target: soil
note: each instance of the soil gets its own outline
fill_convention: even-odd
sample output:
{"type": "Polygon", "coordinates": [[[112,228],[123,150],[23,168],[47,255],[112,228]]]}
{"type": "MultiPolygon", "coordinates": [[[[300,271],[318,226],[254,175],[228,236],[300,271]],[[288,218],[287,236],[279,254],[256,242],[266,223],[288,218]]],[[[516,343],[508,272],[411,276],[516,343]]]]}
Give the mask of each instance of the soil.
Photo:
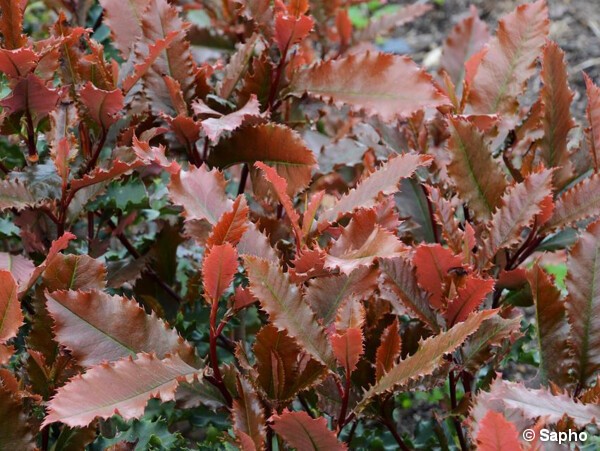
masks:
{"type": "MultiPolygon", "coordinates": [[[[571,89],[574,91],[573,112],[577,120],[583,122],[586,102],[584,81],[582,71],[586,72],[596,84],[600,84],[600,0],[548,0],[549,12],[551,21],[550,38],[557,42],[566,53],[569,69],[571,89]]],[[[493,34],[497,27],[498,20],[505,14],[526,1],[506,0],[444,0],[428,13],[400,30],[399,36],[412,48],[411,55],[416,61],[421,62],[429,55],[434,55],[441,47],[445,38],[455,24],[469,13],[469,5],[474,5],[479,10],[480,16],[488,25],[493,34]]],[[[410,4],[415,0],[402,0],[389,3],[410,4]]]]}

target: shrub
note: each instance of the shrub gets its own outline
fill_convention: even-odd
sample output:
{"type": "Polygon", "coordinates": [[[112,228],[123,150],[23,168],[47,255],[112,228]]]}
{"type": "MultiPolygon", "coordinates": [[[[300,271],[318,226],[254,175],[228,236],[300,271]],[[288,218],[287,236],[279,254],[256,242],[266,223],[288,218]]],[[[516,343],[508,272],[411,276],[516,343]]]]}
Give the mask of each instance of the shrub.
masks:
{"type": "Polygon", "coordinates": [[[0,66],[3,75],[1,184],[0,323],[0,449],[186,449],[211,448],[328,450],[394,448],[526,449],[520,435],[526,428],[589,431],[599,414],[600,303],[600,89],[586,76],[588,126],[580,134],[570,112],[572,98],[563,51],[547,37],[550,25],[545,0],[521,5],[502,19],[494,38],[474,11],[454,27],[443,47],[439,73],[430,75],[407,57],[379,52],[371,42],[430,10],[430,5],[392,6],[379,15],[377,2],[255,0],[193,3],[158,0],[64,2],[63,9],[31,12],[22,1],[2,0],[0,66]]]}

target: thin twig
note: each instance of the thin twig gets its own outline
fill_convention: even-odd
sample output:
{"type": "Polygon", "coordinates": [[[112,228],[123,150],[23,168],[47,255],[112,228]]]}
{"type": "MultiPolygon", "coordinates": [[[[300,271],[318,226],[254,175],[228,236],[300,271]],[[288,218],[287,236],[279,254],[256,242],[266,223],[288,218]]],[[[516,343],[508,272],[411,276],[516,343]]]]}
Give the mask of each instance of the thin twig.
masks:
{"type": "MultiPolygon", "coordinates": [[[[461,451],[466,451],[469,449],[465,438],[461,423],[458,417],[455,416],[453,411],[452,419],[461,447],[461,451]]],[[[453,370],[449,372],[449,386],[452,410],[455,411],[458,405],[457,401],[456,390],[456,381],[453,370]]]]}

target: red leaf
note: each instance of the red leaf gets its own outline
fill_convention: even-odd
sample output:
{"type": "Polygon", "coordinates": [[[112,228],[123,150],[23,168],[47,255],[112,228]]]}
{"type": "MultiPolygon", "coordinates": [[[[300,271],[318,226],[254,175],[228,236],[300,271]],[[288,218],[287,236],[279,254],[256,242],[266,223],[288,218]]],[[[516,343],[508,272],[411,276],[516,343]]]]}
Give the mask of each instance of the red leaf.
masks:
{"type": "Polygon", "coordinates": [[[470,93],[470,102],[475,112],[485,114],[492,113],[515,114],[518,106],[516,98],[523,90],[526,82],[535,72],[535,62],[539,55],[547,37],[549,29],[548,11],[545,0],[539,0],[533,3],[523,4],[500,20],[497,35],[490,43],[487,51],[474,77],[470,93]]]}
{"type": "Polygon", "coordinates": [[[142,22],[140,16],[149,3],[149,0],[129,0],[124,3],[120,0],[100,0],[100,3],[104,10],[104,16],[103,21],[110,29],[112,33],[112,43],[121,53],[124,60],[127,60],[134,45],[142,37],[142,22]]]}
{"type": "Polygon", "coordinates": [[[407,309],[414,315],[426,324],[428,328],[435,332],[439,331],[438,321],[429,301],[429,295],[423,290],[418,285],[414,267],[410,262],[403,257],[399,257],[391,259],[383,259],[379,260],[379,265],[383,277],[380,284],[380,289],[382,297],[392,303],[395,309],[398,314],[404,314],[407,309]]]}
{"type": "Polygon", "coordinates": [[[415,170],[419,167],[431,165],[432,157],[407,153],[398,156],[390,160],[366,179],[359,183],[357,187],[351,190],[337,201],[335,206],[323,212],[319,218],[319,224],[327,224],[336,221],[343,215],[353,211],[359,208],[370,208],[375,206],[380,195],[389,195],[398,191],[398,185],[401,179],[411,177],[415,170]]]}
{"type": "Polygon", "coordinates": [[[452,327],[455,324],[465,321],[470,313],[476,310],[488,295],[494,288],[494,279],[484,279],[477,276],[468,276],[463,286],[458,287],[456,296],[449,302],[445,315],[448,327],[452,327]]]}
{"type": "Polygon", "coordinates": [[[205,291],[209,298],[209,303],[217,302],[223,293],[229,286],[232,282],[238,267],[238,257],[237,252],[229,242],[224,244],[211,247],[204,259],[202,269],[203,283],[205,291]]]}
{"type": "Polygon", "coordinates": [[[196,115],[209,114],[219,116],[216,118],[209,118],[201,121],[201,126],[211,141],[216,142],[224,132],[232,131],[240,127],[247,119],[252,117],[259,118],[262,116],[260,112],[260,105],[254,93],[246,104],[240,109],[229,114],[224,115],[213,110],[208,107],[199,99],[194,102],[192,106],[196,115]]]}
{"type": "Polygon", "coordinates": [[[342,273],[349,274],[358,267],[371,265],[377,257],[391,257],[400,255],[406,249],[401,241],[391,232],[380,227],[376,222],[377,218],[374,210],[359,210],[354,216],[346,228],[342,228],[342,234],[330,249],[325,261],[325,267],[330,269],[339,268],[342,273]]]}
{"type": "Polygon", "coordinates": [[[594,381],[600,369],[600,334],[598,334],[598,318],[600,318],[600,285],[597,280],[600,272],[600,220],[590,224],[582,234],[568,256],[566,285],[569,294],[565,300],[568,320],[570,326],[569,345],[574,362],[569,365],[575,379],[580,387],[586,386],[594,381]]]}
{"type": "Polygon", "coordinates": [[[552,170],[544,170],[540,172],[532,173],[521,183],[516,184],[508,189],[502,199],[502,204],[494,213],[490,222],[490,238],[481,257],[492,258],[499,249],[511,246],[519,242],[522,229],[530,225],[534,220],[536,215],[542,212],[543,203],[547,196],[552,194],[552,188],[551,184],[552,170]]]}
{"type": "Polygon", "coordinates": [[[273,422],[272,429],[284,439],[290,446],[299,450],[306,451],[312,450],[317,451],[347,451],[346,445],[338,441],[337,437],[332,431],[327,428],[327,422],[325,418],[321,417],[317,419],[313,419],[305,412],[291,412],[286,409],[281,415],[273,415],[270,420],[273,422]]]}
{"type": "Polygon", "coordinates": [[[302,217],[302,233],[306,238],[311,232],[312,228],[315,223],[315,219],[317,211],[323,199],[325,192],[323,191],[319,191],[311,196],[311,198],[302,217]]]}
{"type": "MultiPolygon", "coordinates": [[[[179,35],[179,30],[174,30],[166,34],[165,38],[160,38],[148,47],[148,52],[141,63],[136,64],[132,74],[125,79],[122,84],[122,91],[126,93],[148,72],[157,59],[161,56],[163,52],[171,46],[179,35]]],[[[147,2],[150,0],[142,0],[147,2]]]]}
{"type": "Polygon", "coordinates": [[[565,191],[561,195],[556,201],[553,215],[545,225],[543,229],[548,230],[552,230],[558,228],[563,228],[575,224],[579,221],[600,215],[600,173],[594,173],[565,191]]]}
{"type": "Polygon", "coordinates": [[[0,17],[0,32],[3,37],[3,46],[8,49],[16,49],[25,45],[27,41],[27,37],[21,33],[23,24],[23,14],[28,0],[0,0],[0,11],[2,11],[2,15],[0,17]]]}
{"type": "Polygon", "coordinates": [[[106,284],[106,267],[100,262],[86,255],[67,255],[57,254],[49,263],[46,268],[43,275],[43,281],[45,286],[49,291],[62,290],[82,290],[103,289],[106,284]]]}
{"type": "Polygon", "coordinates": [[[463,266],[462,257],[452,254],[454,253],[438,244],[426,245],[424,244],[417,247],[413,257],[413,264],[416,268],[417,279],[420,286],[431,293],[430,302],[435,309],[441,309],[443,305],[442,299],[443,293],[450,269],[463,266]]]}
{"type": "MultiPolygon", "coordinates": [[[[195,96],[196,81],[195,76],[197,69],[192,57],[189,41],[184,37],[189,24],[182,21],[176,7],[165,0],[149,0],[148,4],[142,14],[142,25],[143,41],[147,46],[161,40],[168,40],[173,32],[177,33],[171,44],[166,47],[154,61],[150,68],[144,75],[144,93],[152,110],[156,112],[167,112],[173,110],[174,106],[164,80],[164,76],[169,76],[180,84],[183,98],[188,101],[195,96]]],[[[139,45],[145,58],[145,45],[139,45]]]]}
{"type": "Polygon", "coordinates": [[[0,270],[0,344],[6,343],[10,339],[16,336],[19,328],[23,324],[24,318],[22,313],[17,291],[17,285],[10,271],[0,270]]]}
{"type": "Polygon", "coordinates": [[[19,297],[23,296],[36,282],[39,277],[56,256],[58,253],[67,248],[70,241],[77,237],[68,231],[60,237],[53,241],[45,260],[33,271],[27,283],[19,292],[19,297]]]}
{"type": "Polygon", "coordinates": [[[250,437],[256,450],[263,449],[266,437],[265,418],[261,401],[254,388],[244,377],[238,377],[237,385],[239,397],[233,401],[232,412],[232,425],[236,434],[242,433],[250,437]]]}
{"type": "Polygon", "coordinates": [[[237,311],[241,310],[250,305],[258,301],[252,294],[248,288],[236,287],[234,294],[234,303],[233,308],[237,311]]]}
{"type": "Polygon", "coordinates": [[[21,285],[29,280],[35,268],[33,262],[26,258],[20,255],[14,255],[4,252],[0,252],[0,270],[10,271],[18,285],[21,285]]]}
{"type": "Polygon", "coordinates": [[[368,115],[378,115],[387,122],[402,116],[406,117],[423,108],[440,106],[449,104],[448,99],[433,85],[431,77],[422,70],[409,58],[390,54],[366,52],[324,62],[310,68],[299,71],[290,86],[290,94],[300,96],[306,93],[310,95],[340,104],[348,104],[356,110],[365,110],[368,115]]]}
{"type": "Polygon", "coordinates": [[[32,433],[33,429],[29,423],[25,410],[24,401],[16,399],[5,387],[4,389],[0,383],[0,418],[3,418],[0,422],[0,447],[5,450],[32,451],[37,449],[34,435],[32,433]]]}
{"type": "Polygon", "coordinates": [[[302,15],[298,17],[284,13],[278,13],[275,17],[275,39],[279,48],[282,53],[289,49],[292,46],[298,43],[308,36],[313,28],[314,22],[312,18],[308,16],[302,15]]]}
{"type": "Polygon", "coordinates": [[[386,328],[381,335],[380,344],[376,352],[375,368],[376,370],[376,380],[378,380],[394,366],[401,353],[401,338],[399,332],[399,322],[397,316],[393,323],[386,328]]]}
{"type": "Polygon", "coordinates": [[[356,366],[361,357],[364,352],[363,343],[363,334],[361,329],[357,327],[351,327],[339,334],[334,334],[330,336],[333,352],[339,364],[345,369],[347,377],[356,369],[356,366]]]}
{"type": "Polygon", "coordinates": [[[118,119],[117,114],[123,107],[124,97],[120,90],[116,89],[112,91],[107,91],[97,88],[89,81],[79,92],[80,98],[82,102],[87,108],[91,117],[94,121],[102,126],[102,128],[107,129],[118,119]]]}
{"type": "Polygon", "coordinates": [[[554,41],[548,41],[543,50],[541,78],[544,84],[540,94],[544,107],[544,115],[542,121],[544,129],[544,133],[540,143],[541,149],[541,157],[546,167],[557,168],[553,175],[553,184],[557,190],[561,189],[573,178],[573,169],[570,159],[570,153],[567,145],[569,133],[576,125],[571,115],[570,110],[573,94],[569,88],[567,71],[564,53],[554,41]]]}
{"type": "MultiPolygon", "coordinates": [[[[253,126],[245,126],[235,131],[229,139],[221,140],[209,157],[209,163],[213,166],[225,168],[235,164],[247,163],[251,167],[255,162],[260,161],[275,168],[278,174],[286,180],[288,185],[288,194],[291,198],[308,186],[312,177],[312,170],[316,163],[314,154],[306,145],[298,133],[288,127],[272,123],[253,126]]],[[[252,168],[251,170],[254,192],[260,196],[258,188],[261,183],[266,183],[258,176],[258,169],[252,168]]]]}
{"type": "Polygon", "coordinates": [[[311,281],[306,291],[306,298],[312,308],[316,313],[319,320],[324,326],[328,326],[335,320],[339,307],[346,302],[352,303],[361,299],[369,296],[377,286],[377,281],[378,271],[368,268],[362,267],[354,271],[348,275],[344,274],[334,275],[326,277],[318,277],[311,281]]]}
{"type": "Polygon", "coordinates": [[[268,398],[276,401],[280,405],[286,404],[292,400],[300,390],[306,389],[316,383],[323,375],[325,368],[313,359],[284,331],[278,331],[274,325],[264,325],[257,334],[253,350],[256,360],[255,369],[257,373],[255,381],[268,398]]]}
{"type": "Polygon", "coordinates": [[[136,360],[127,357],[112,364],[103,364],[92,368],[85,373],[72,379],[64,386],[60,388],[48,404],[48,414],[44,421],[43,426],[56,422],[60,422],[72,427],[86,426],[96,418],[109,418],[117,413],[126,420],[141,417],[149,398],[160,398],[163,402],[173,400],[178,383],[184,381],[191,382],[198,373],[196,369],[183,362],[177,355],[161,360],[150,354],[139,354],[136,360]]]}
{"type": "Polygon", "coordinates": [[[0,49],[0,71],[5,73],[9,77],[16,78],[25,76],[28,73],[35,67],[38,61],[38,57],[32,50],[25,48],[20,48],[22,49],[14,50],[0,49]]]}
{"type": "Polygon", "coordinates": [[[29,111],[35,124],[50,112],[55,109],[59,98],[58,91],[55,89],[48,88],[44,82],[34,74],[30,73],[26,78],[20,79],[13,89],[10,95],[0,101],[0,106],[9,110],[11,114],[19,112],[29,111]]]}
{"type": "Polygon", "coordinates": [[[467,201],[470,208],[485,219],[489,218],[500,203],[501,198],[507,186],[506,179],[497,161],[493,159],[487,136],[482,133],[467,120],[457,117],[450,117],[449,122],[450,139],[447,144],[451,155],[451,161],[446,168],[459,194],[467,201]]]}
{"type": "Polygon", "coordinates": [[[335,360],[324,330],[315,319],[314,313],[305,301],[298,287],[290,282],[288,274],[283,273],[279,263],[266,261],[252,256],[246,256],[244,260],[250,284],[250,292],[259,299],[262,309],[268,313],[271,323],[279,329],[285,329],[290,337],[295,339],[313,357],[330,368],[335,370],[335,360]]]}
{"type": "Polygon", "coordinates": [[[139,140],[134,134],[133,139],[133,149],[137,157],[145,164],[156,164],[171,174],[178,174],[182,167],[174,160],[169,160],[165,154],[166,149],[163,145],[159,145],[159,147],[151,146],[147,141],[139,140]]]}
{"type": "Polygon", "coordinates": [[[293,206],[290,198],[288,194],[288,185],[285,179],[278,175],[277,171],[261,162],[257,162],[253,165],[262,170],[266,179],[271,183],[286,213],[289,218],[298,242],[299,244],[302,240],[303,235],[299,226],[300,218],[293,206]]]}
{"type": "Polygon", "coordinates": [[[480,19],[476,8],[472,5],[471,10],[471,14],[455,25],[446,39],[444,43],[440,65],[447,72],[455,86],[460,87],[465,76],[465,64],[475,53],[479,52],[484,45],[489,40],[490,36],[487,25],[480,19]]]}
{"type": "Polygon", "coordinates": [[[392,391],[412,381],[432,374],[443,365],[445,355],[453,352],[471,335],[479,328],[484,320],[496,314],[497,310],[487,310],[470,315],[466,321],[458,324],[446,331],[422,341],[417,352],[394,365],[391,369],[363,394],[363,397],[355,409],[356,413],[362,411],[374,396],[392,391]]]}
{"type": "Polygon", "coordinates": [[[519,451],[523,449],[519,441],[519,434],[515,425],[507,420],[502,413],[489,411],[481,421],[477,438],[477,449],[481,451],[505,451],[510,450],[519,451]]]}
{"type": "Polygon", "coordinates": [[[207,221],[210,225],[215,225],[223,214],[231,210],[233,203],[225,194],[225,187],[226,183],[223,174],[217,170],[209,170],[204,165],[198,168],[191,166],[187,172],[183,170],[172,175],[169,187],[169,196],[173,203],[184,206],[184,215],[187,221],[194,220],[207,221]]]}
{"type": "Polygon", "coordinates": [[[232,210],[224,213],[214,227],[212,232],[206,242],[206,246],[209,247],[216,245],[220,245],[229,242],[234,246],[238,244],[248,227],[248,219],[249,210],[246,199],[243,195],[239,195],[233,203],[232,210]]]}
{"type": "Polygon", "coordinates": [[[116,159],[110,162],[110,167],[106,169],[99,167],[97,167],[88,174],[83,177],[84,178],[72,180],[70,184],[72,190],[76,191],[82,188],[107,181],[113,180],[141,166],[143,162],[136,160],[130,163],[116,159]]]}
{"type": "Polygon", "coordinates": [[[528,274],[528,278],[535,306],[537,333],[540,354],[539,375],[541,382],[545,385],[550,381],[563,385],[568,383],[568,374],[572,361],[567,344],[569,330],[566,315],[565,303],[561,298],[561,293],[554,280],[536,263],[528,274]]]}
{"type": "Polygon", "coordinates": [[[596,86],[588,75],[584,73],[584,77],[586,85],[586,89],[588,101],[586,112],[589,125],[589,129],[586,130],[595,171],[596,172],[600,172],[600,88],[596,86]]]}

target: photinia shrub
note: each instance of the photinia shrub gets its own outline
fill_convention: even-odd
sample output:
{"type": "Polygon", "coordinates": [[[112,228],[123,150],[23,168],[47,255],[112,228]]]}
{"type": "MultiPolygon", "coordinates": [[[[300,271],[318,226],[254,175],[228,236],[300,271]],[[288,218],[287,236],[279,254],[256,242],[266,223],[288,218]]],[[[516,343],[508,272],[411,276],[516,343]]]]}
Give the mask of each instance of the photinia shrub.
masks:
{"type": "Polygon", "coordinates": [[[523,4],[503,18],[493,36],[474,10],[453,28],[443,47],[439,71],[430,75],[408,57],[380,52],[374,42],[433,8],[421,2],[404,7],[359,1],[275,0],[172,2],[161,0],[32,3],[0,0],[0,70],[2,74],[0,192],[0,450],[149,449],[336,450],[355,449],[538,449],[546,444],[522,440],[524,429],[593,432],[600,413],[600,87],[584,74],[589,107],[580,127],[570,113],[573,93],[569,87],[564,53],[548,36],[550,24],[545,0],[523,4]]]}

